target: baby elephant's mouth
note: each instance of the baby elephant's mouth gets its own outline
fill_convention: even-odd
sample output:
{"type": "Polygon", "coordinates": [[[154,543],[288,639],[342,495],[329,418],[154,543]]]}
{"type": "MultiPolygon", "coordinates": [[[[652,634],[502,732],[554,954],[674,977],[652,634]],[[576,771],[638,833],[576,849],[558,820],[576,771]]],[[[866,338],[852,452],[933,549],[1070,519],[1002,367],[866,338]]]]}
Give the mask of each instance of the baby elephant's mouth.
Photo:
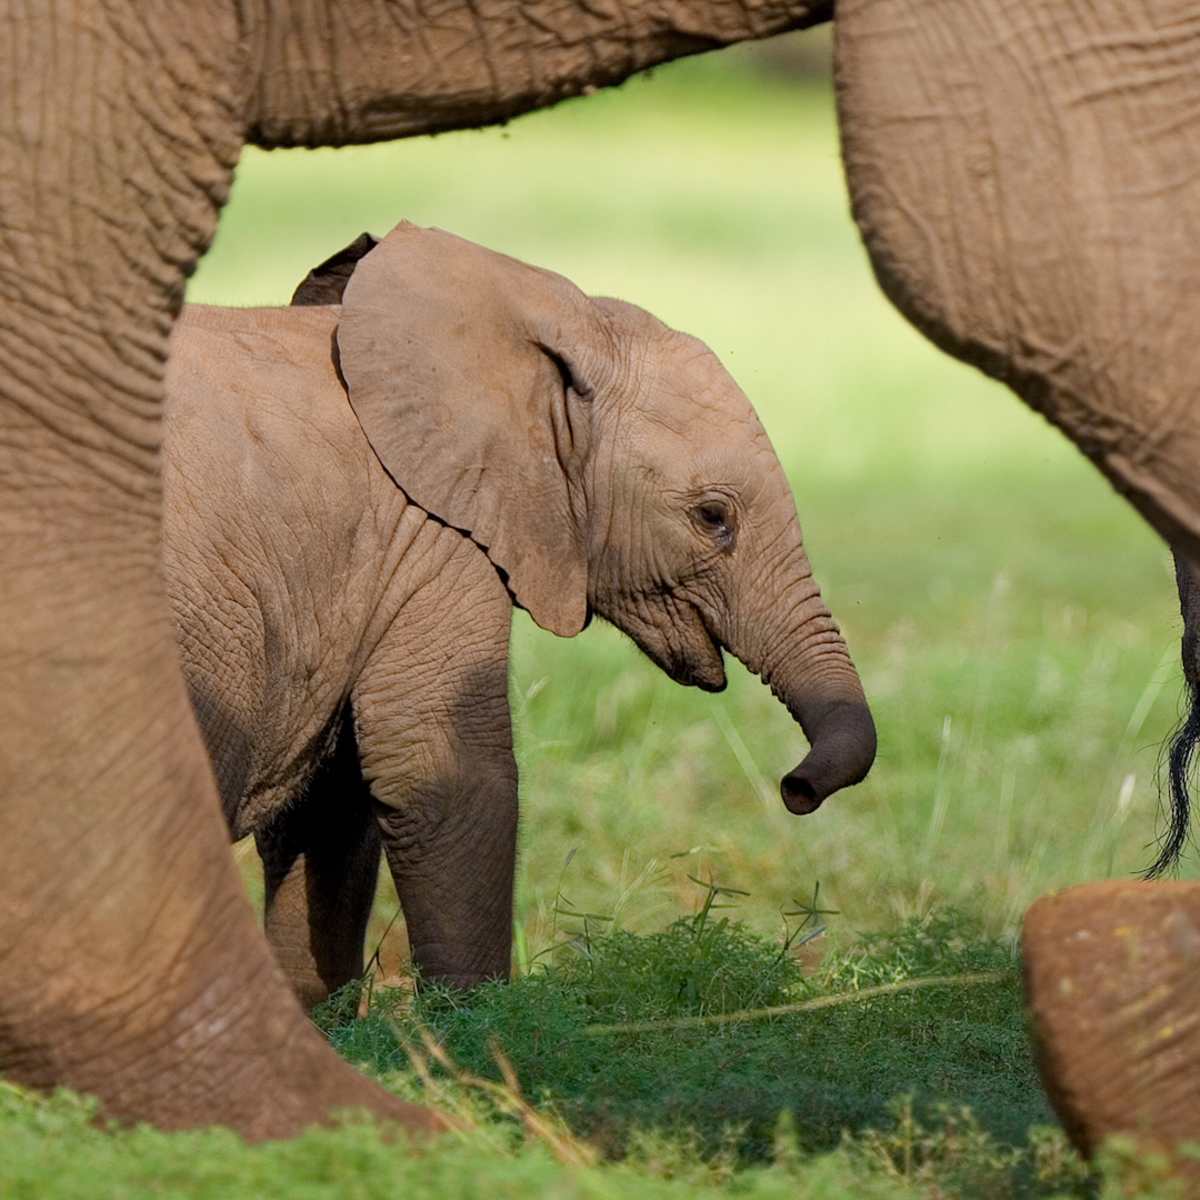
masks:
{"type": "Polygon", "coordinates": [[[676,617],[675,628],[680,636],[677,643],[669,647],[669,660],[662,665],[672,679],[685,686],[694,686],[710,693],[722,692],[727,684],[721,645],[711,632],[698,609],[687,601],[675,597],[672,608],[676,617]]]}
{"type": "Polygon", "coordinates": [[[675,682],[713,693],[722,691],[727,686],[721,645],[711,633],[696,607],[686,600],[666,592],[643,598],[637,608],[623,606],[619,615],[608,616],[597,606],[596,611],[630,636],[641,651],[675,682]]]}
{"type": "Polygon", "coordinates": [[[714,641],[711,645],[712,655],[698,660],[689,658],[676,661],[666,670],[673,680],[685,686],[694,686],[708,693],[718,693],[724,690],[727,685],[721,649],[714,641]]]}

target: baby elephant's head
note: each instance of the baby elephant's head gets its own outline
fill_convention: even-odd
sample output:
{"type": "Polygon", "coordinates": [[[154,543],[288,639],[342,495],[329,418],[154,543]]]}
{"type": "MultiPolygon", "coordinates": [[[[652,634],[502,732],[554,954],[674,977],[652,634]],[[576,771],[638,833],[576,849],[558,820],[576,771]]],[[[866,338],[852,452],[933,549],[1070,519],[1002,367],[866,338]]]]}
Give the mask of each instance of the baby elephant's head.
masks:
{"type": "Polygon", "coordinates": [[[627,303],[587,297],[567,280],[447,234],[403,223],[373,249],[361,241],[345,292],[337,337],[341,370],[361,426],[387,472],[414,502],[475,540],[503,573],[514,599],[542,626],[566,637],[581,631],[593,611],[621,628],[673,679],[714,691],[725,686],[722,650],[728,650],[766,681],[801,725],[812,747],[806,759],[782,780],[783,799],[793,812],[812,812],[830,793],[863,779],[875,756],[875,729],[846,646],[812,576],[788,482],[750,403],[707,346],[627,303]]]}

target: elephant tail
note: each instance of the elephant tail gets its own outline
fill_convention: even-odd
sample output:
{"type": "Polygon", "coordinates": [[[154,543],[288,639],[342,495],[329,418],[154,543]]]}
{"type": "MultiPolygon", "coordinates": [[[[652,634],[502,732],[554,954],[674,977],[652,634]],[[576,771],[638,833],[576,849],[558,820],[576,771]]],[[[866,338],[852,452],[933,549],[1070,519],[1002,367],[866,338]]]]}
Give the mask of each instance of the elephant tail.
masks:
{"type": "Polygon", "coordinates": [[[1186,681],[1187,711],[1171,736],[1167,751],[1168,794],[1166,800],[1168,822],[1167,829],[1160,837],[1157,857],[1142,875],[1147,879],[1157,878],[1177,867],[1183,851],[1191,837],[1190,828],[1191,805],[1190,784],[1193,763],[1200,740],[1200,690],[1190,671],[1185,673],[1186,681]]]}
{"type": "Polygon", "coordinates": [[[1190,828],[1191,805],[1190,784],[1193,763],[1200,740],[1200,571],[1178,553],[1174,553],[1174,568],[1182,621],[1181,660],[1185,682],[1187,710],[1171,737],[1167,749],[1168,794],[1166,804],[1167,828],[1160,837],[1157,858],[1143,874],[1145,879],[1153,879],[1177,868],[1181,855],[1191,839],[1190,828]]]}

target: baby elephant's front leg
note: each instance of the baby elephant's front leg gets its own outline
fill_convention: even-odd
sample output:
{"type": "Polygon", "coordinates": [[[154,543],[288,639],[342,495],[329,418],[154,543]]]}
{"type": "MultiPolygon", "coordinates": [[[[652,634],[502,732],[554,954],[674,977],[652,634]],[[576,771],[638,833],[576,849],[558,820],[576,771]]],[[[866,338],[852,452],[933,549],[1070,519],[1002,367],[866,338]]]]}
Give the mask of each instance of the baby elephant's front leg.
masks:
{"type": "Polygon", "coordinates": [[[417,612],[411,602],[376,654],[355,691],[354,708],[363,773],[370,786],[383,845],[404,912],[414,964],[422,979],[465,987],[510,974],[512,937],[512,899],[517,827],[517,777],[507,699],[508,597],[489,569],[489,581],[499,589],[476,604],[464,605],[461,595],[417,612]]]}

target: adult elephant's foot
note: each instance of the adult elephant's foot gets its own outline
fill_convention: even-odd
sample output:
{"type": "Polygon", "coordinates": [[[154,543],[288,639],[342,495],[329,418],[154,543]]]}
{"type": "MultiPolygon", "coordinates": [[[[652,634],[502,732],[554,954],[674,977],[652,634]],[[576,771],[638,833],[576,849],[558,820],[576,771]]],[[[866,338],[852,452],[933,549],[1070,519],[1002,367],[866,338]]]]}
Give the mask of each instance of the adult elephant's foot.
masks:
{"type": "MultiPolygon", "coordinates": [[[[425,1135],[443,1126],[440,1117],[395,1098],[340,1059],[306,1018],[268,948],[234,866],[209,769],[187,705],[165,602],[151,609],[125,582],[134,572],[125,571],[108,588],[113,611],[102,624],[81,621],[64,584],[0,624],[0,681],[24,683],[0,689],[0,1076],[44,1091],[63,1086],[98,1098],[103,1116],[175,1129],[224,1125],[255,1141],[287,1137],[353,1108],[425,1135]],[[37,639],[17,621],[56,604],[66,607],[45,653],[25,652],[37,639]]],[[[156,544],[143,559],[156,565],[156,544]]]]}
{"type": "Polygon", "coordinates": [[[101,1117],[123,1124],[145,1122],[166,1130],[227,1126],[252,1142],[290,1138],[313,1126],[332,1123],[349,1113],[369,1116],[421,1139],[451,1127],[435,1112],[401,1100],[355,1070],[334,1052],[301,1010],[287,982],[267,952],[244,897],[234,894],[221,910],[210,913],[217,927],[177,931],[173,942],[160,932],[146,942],[144,963],[119,958],[120,945],[107,944],[115,970],[105,969],[103,943],[82,974],[67,964],[44,973],[37,990],[24,990],[25,972],[15,971],[17,988],[0,1003],[0,1075],[42,1091],[64,1086],[98,1099],[101,1117]]]}
{"type": "MultiPolygon", "coordinates": [[[[111,923],[95,929],[95,908],[77,921],[83,941],[42,934],[12,959],[0,1003],[0,1075],[43,1091],[63,1086],[98,1098],[101,1117],[124,1123],[145,1122],[167,1130],[226,1126],[251,1141],[285,1139],[350,1112],[367,1115],[420,1139],[450,1127],[436,1112],[400,1100],[341,1060],[305,1016],[257,930],[253,913],[236,884],[227,847],[204,883],[158,899],[172,917],[200,900],[202,922],[194,911],[169,930],[142,921],[134,906],[118,903],[113,917],[142,936],[140,951],[116,935],[111,923]]],[[[176,874],[190,875],[185,862],[176,874]]]]}
{"type": "Polygon", "coordinates": [[[346,1117],[375,1119],[387,1131],[419,1143],[452,1128],[451,1122],[433,1110],[403,1100],[371,1081],[338,1057],[303,1016],[294,1022],[290,1010],[283,1020],[278,1017],[238,1031],[203,1048],[171,1047],[168,1072],[145,1074],[134,1068],[95,1087],[82,1087],[102,1096],[102,1115],[123,1124],[148,1121],[167,1131],[222,1126],[232,1128],[250,1142],[290,1139],[313,1127],[332,1124],[346,1117]],[[261,1047],[253,1044],[258,1036],[264,1038],[261,1047]]]}
{"type": "Polygon", "coordinates": [[[1147,1144],[1167,1148],[1184,1140],[1200,1141],[1200,884],[1118,881],[1083,885],[1041,898],[1027,912],[1023,933],[1024,978],[1039,1062],[1045,1088],[1069,1135],[1084,1153],[1092,1154],[1107,1135],[1132,1134],[1147,1144]]]}

